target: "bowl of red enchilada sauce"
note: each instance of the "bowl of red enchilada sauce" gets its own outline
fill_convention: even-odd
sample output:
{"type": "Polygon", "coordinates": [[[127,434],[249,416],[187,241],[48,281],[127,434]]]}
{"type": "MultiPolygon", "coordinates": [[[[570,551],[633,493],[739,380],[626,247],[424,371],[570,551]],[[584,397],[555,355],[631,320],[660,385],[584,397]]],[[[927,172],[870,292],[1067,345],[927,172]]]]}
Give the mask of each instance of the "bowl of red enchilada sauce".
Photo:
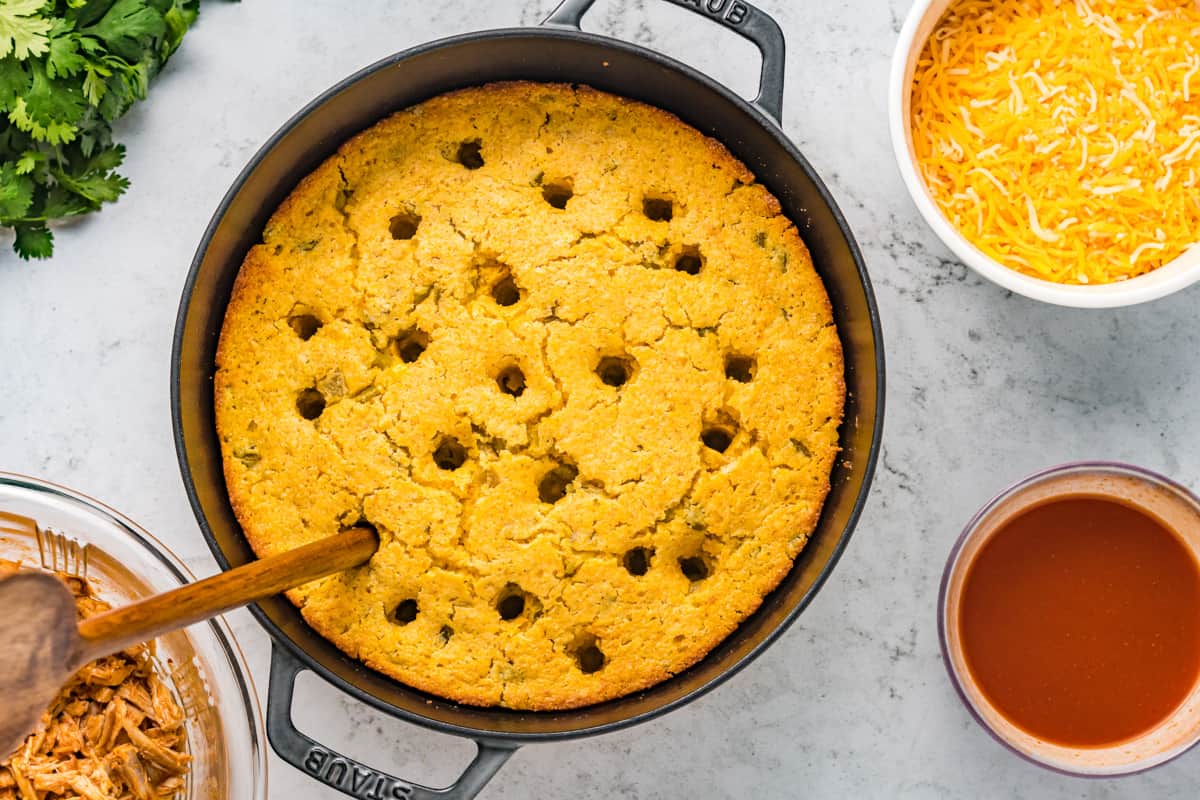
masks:
{"type": "Polygon", "coordinates": [[[1170,760],[1200,740],[1200,501],[1190,491],[1154,473],[1121,464],[1091,462],[1052,468],[1023,480],[988,503],[967,526],[949,558],[940,593],[939,622],[943,656],[952,681],[974,717],[1003,744],[1040,765],[1076,775],[1113,776],[1141,771],[1170,760]]]}

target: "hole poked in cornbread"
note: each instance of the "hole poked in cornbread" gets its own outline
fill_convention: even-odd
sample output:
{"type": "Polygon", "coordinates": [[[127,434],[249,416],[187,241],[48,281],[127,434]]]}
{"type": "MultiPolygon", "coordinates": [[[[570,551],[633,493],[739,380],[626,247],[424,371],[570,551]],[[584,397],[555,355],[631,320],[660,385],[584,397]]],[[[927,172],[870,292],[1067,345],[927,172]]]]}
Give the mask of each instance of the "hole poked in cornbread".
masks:
{"type": "Polygon", "coordinates": [[[579,475],[578,470],[573,464],[563,463],[556,466],[545,474],[539,482],[538,487],[539,499],[544,503],[553,504],[565,497],[569,487],[579,475]]]}
{"type": "Polygon", "coordinates": [[[484,160],[481,154],[481,142],[480,138],[461,142],[456,151],[454,160],[469,170],[475,170],[481,168],[484,164],[484,160]]]}
{"type": "Polygon", "coordinates": [[[409,598],[401,601],[388,615],[389,620],[395,624],[403,626],[412,622],[416,619],[419,609],[417,599],[409,598]]]}
{"type": "Polygon", "coordinates": [[[413,328],[400,334],[393,343],[394,351],[404,363],[414,363],[429,346],[430,338],[428,334],[417,328],[413,328]]]}
{"type": "Polygon", "coordinates": [[[724,425],[710,425],[703,430],[701,434],[701,441],[708,448],[718,453],[724,453],[728,449],[732,442],[736,432],[732,427],[724,425]]]}
{"type": "Polygon", "coordinates": [[[654,552],[653,548],[639,547],[635,547],[625,553],[622,560],[624,568],[632,575],[638,577],[643,576],[648,572],[654,552]]]}
{"type": "Polygon", "coordinates": [[[326,406],[326,400],[323,394],[315,388],[308,388],[301,391],[297,397],[296,406],[301,417],[307,420],[315,420],[321,416],[326,406]]]}
{"type": "Polygon", "coordinates": [[[673,217],[673,203],[672,199],[664,195],[652,194],[648,194],[643,197],[642,205],[643,213],[650,221],[670,221],[673,217]]]}
{"type": "Polygon", "coordinates": [[[701,581],[708,577],[711,571],[708,563],[704,556],[697,554],[698,555],[681,557],[678,560],[678,564],[681,571],[686,578],[693,583],[701,581]]]}
{"type": "Polygon", "coordinates": [[[502,619],[506,620],[510,620],[514,619],[522,614],[524,610],[524,597],[520,594],[514,594],[506,597],[498,603],[497,609],[502,619]]]}
{"type": "Polygon", "coordinates": [[[603,384],[613,387],[620,387],[627,383],[633,375],[636,363],[632,357],[624,355],[605,356],[600,359],[595,371],[603,384]]]}
{"type": "Polygon", "coordinates": [[[497,612],[502,620],[511,621],[523,615],[532,604],[528,602],[530,596],[518,585],[514,583],[508,583],[498,596],[495,605],[497,612]]]}
{"type": "Polygon", "coordinates": [[[440,629],[438,634],[439,638],[443,644],[448,643],[454,634],[454,630],[448,625],[443,625],[440,629]]]}
{"type": "Polygon", "coordinates": [[[323,325],[322,321],[313,314],[306,313],[290,316],[287,321],[289,325],[296,334],[302,341],[306,341],[312,338],[323,325]]]}
{"type": "Polygon", "coordinates": [[[562,179],[543,184],[542,191],[543,199],[552,207],[559,210],[565,209],[568,202],[573,196],[573,186],[571,181],[567,179],[562,179]]]}
{"type": "Polygon", "coordinates": [[[521,298],[521,291],[510,274],[506,273],[492,285],[491,294],[498,305],[505,307],[514,306],[521,298]]]}
{"type": "Polygon", "coordinates": [[[524,393],[526,386],[524,371],[517,364],[510,364],[500,369],[496,376],[496,382],[502,392],[515,398],[520,396],[524,393]]]}
{"type": "Polygon", "coordinates": [[[743,383],[752,381],[756,373],[756,359],[751,356],[730,353],[725,356],[724,369],[726,378],[743,383]]]}
{"type": "Polygon", "coordinates": [[[597,672],[606,664],[606,657],[597,645],[591,645],[578,651],[576,655],[578,664],[582,673],[589,674],[597,672]]]}
{"type": "Polygon", "coordinates": [[[687,245],[682,248],[680,252],[676,255],[673,266],[675,270],[690,275],[696,275],[700,272],[704,262],[701,252],[698,246],[692,245],[687,245]]]}
{"type": "Polygon", "coordinates": [[[389,231],[394,240],[410,240],[414,238],[421,222],[421,217],[413,211],[405,210],[392,217],[389,222],[389,231]]]}
{"type": "Polygon", "coordinates": [[[607,659],[600,647],[597,639],[592,633],[583,633],[578,635],[569,647],[568,652],[573,656],[580,671],[585,674],[595,673],[604,667],[607,659]]]}
{"type": "Polygon", "coordinates": [[[467,450],[455,437],[444,437],[435,449],[433,455],[434,462],[438,468],[447,471],[453,471],[459,469],[465,462],[467,458],[467,450]]]}

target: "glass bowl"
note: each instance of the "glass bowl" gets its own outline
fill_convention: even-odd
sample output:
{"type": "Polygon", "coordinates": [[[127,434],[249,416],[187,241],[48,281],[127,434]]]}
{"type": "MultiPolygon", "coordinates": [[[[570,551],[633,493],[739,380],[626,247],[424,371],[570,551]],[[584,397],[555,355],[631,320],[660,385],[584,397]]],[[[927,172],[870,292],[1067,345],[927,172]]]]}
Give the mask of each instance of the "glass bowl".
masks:
{"type": "MultiPolygon", "coordinates": [[[[0,472],[0,513],[35,521],[36,531],[9,533],[10,523],[0,531],[0,558],[86,577],[98,596],[116,607],[196,580],[184,564],[153,536],[113,510],[73,491],[31,478],[0,472]]],[[[156,659],[177,694],[186,715],[187,742],[192,761],[181,800],[267,800],[266,755],[262,717],[245,660],[226,622],[217,619],[158,637],[156,659]]]]}
{"type": "Polygon", "coordinates": [[[1125,464],[1098,461],[1070,463],[1046,469],[1017,482],[987,503],[968,523],[950,553],[941,584],[938,601],[938,628],[943,660],[954,688],[974,719],[998,741],[1023,758],[1056,772],[1083,777],[1116,777],[1141,772],[1174,759],[1200,742],[1200,680],[1171,715],[1149,730],[1130,739],[1099,747],[1069,747],[1039,739],[1008,720],[988,701],[973,678],[960,640],[958,620],[962,591],[970,565],[985,543],[1012,518],[1048,500],[1074,496],[1099,496],[1133,506],[1176,532],[1195,558],[1200,562],[1200,500],[1183,486],[1151,471],[1125,464]]]}

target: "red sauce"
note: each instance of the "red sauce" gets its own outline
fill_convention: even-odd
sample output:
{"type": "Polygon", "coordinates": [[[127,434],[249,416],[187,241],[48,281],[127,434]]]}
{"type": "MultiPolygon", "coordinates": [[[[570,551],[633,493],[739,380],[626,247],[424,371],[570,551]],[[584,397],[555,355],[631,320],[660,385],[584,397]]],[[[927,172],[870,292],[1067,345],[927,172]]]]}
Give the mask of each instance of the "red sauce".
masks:
{"type": "Polygon", "coordinates": [[[1186,697],[1200,676],[1200,568],[1179,537],[1155,519],[1118,501],[1088,496],[1072,496],[1035,506],[1009,521],[985,543],[968,568],[962,592],[959,623],[960,640],[972,676],[992,705],[1015,725],[1044,740],[1075,748],[1111,745],[1141,734],[1168,717],[1186,697]]]}

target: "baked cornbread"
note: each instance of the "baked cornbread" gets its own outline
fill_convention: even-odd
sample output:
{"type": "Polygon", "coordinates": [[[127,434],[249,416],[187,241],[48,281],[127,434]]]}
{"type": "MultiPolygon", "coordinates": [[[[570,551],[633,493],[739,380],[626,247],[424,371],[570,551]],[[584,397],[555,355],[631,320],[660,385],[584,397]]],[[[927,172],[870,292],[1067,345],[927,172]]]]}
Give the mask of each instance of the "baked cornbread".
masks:
{"type": "Polygon", "coordinates": [[[216,416],[232,505],[254,549],[262,556],[295,547],[364,520],[378,527],[382,546],[368,565],[290,592],[311,625],[350,655],[411,686],[455,701],[530,710],[575,708],[646,688],[694,664],[748,616],[787,573],[817,522],[836,455],[844,395],[842,352],[828,297],[797,232],[768,191],[724,147],[661,110],[581,86],[506,82],[440,96],[396,114],[348,141],[286,198],[241,267],[221,333],[215,386],[216,416]]]}

